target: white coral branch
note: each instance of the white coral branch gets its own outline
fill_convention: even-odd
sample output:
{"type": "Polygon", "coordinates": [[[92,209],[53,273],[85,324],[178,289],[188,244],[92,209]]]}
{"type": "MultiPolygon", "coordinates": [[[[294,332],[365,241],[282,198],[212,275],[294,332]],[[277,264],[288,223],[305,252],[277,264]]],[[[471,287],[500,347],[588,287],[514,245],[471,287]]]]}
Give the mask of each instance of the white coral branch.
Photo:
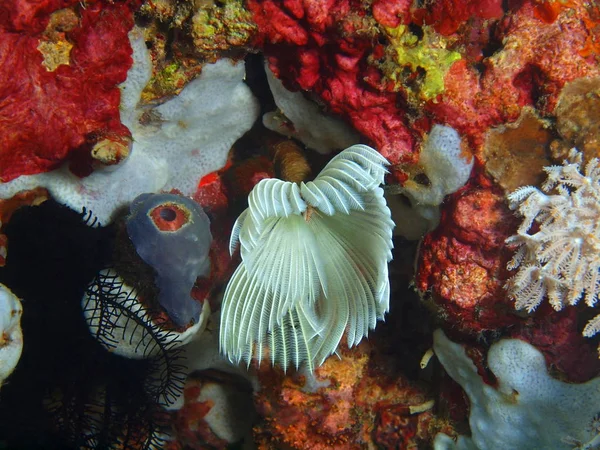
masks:
{"type": "Polygon", "coordinates": [[[591,337],[598,333],[600,330],[600,314],[599,314],[589,321],[584,328],[583,333],[584,337],[591,337]]]}
{"type": "MultiPolygon", "coordinates": [[[[547,179],[540,190],[531,186],[522,187],[507,196],[509,205],[523,220],[516,234],[506,240],[507,245],[517,250],[507,266],[508,270],[516,270],[515,275],[506,282],[507,295],[515,301],[516,308],[532,311],[546,298],[556,311],[567,305],[576,305],[583,297],[588,306],[595,306],[600,292],[600,165],[598,159],[592,159],[581,173],[583,157],[581,153],[574,148],[562,165],[546,167],[547,179]]],[[[587,324],[583,334],[588,337],[600,332],[600,314],[587,324]]]]}

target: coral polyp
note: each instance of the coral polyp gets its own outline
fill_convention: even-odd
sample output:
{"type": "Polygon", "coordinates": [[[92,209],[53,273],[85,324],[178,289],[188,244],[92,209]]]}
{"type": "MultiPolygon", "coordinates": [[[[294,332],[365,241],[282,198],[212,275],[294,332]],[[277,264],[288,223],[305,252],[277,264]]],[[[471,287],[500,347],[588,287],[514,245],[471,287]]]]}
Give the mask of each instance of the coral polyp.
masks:
{"type": "Polygon", "coordinates": [[[311,371],[335,351],[346,331],[348,346],[356,346],[388,311],[389,287],[387,264],[391,259],[393,223],[380,186],[383,182],[386,160],[372,148],[357,144],[345,150],[331,160],[314,181],[298,184],[275,179],[265,179],[258,183],[249,196],[249,206],[238,219],[232,233],[230,250],[233,254],[239,240],[242,260],[227,287],[222,307],[220,338],[221,351],[234,363],[244,360],[249,364],[253,357],[260,361],[269,354],[270,361],[286,368],[291,364],[297,368],[304,362],[311,371]]]}

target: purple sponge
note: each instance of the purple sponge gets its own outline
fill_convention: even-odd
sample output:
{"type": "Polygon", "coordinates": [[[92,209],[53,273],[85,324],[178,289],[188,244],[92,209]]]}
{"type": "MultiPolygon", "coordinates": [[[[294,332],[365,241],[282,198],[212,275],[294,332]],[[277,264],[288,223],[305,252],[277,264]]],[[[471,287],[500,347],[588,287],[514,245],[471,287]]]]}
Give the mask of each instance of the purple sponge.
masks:
{"type": "Polygon", "coordinates": [[[130,208],[130,214],[126,220],[127,232],[140,257],[157,272],[156,283],[160,291],[158,301],[177,326],[186,326],[197,321],[203,305],[189,295],[197,277],[208,275],[210,271],[209,251],[212,239],[209,220],[200,206],[189,198],[173,194],[142,194],[133,201],[130,208]]]}

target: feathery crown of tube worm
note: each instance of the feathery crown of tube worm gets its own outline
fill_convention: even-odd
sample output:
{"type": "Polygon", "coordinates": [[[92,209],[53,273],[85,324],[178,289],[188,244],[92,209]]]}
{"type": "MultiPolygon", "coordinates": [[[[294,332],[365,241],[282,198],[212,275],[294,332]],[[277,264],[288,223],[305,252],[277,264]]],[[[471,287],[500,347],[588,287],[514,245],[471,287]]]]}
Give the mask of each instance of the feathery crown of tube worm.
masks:
{"type": "Polygon", "coordinates": [[[233,362],[260,360],[268,354],[272,363],[281,365],[285,370],[291,362],[297,369],[304,362],[311,371],[335,352],[346,330],[348,346],[355,346],[382,319],[389,306],[389,284],[387,263],[392,259],[392,232],[394,225],[380,186],[384,182],[387,160],[375,150],[365,145],[354,145],[334,157],[313,181],[299,184],[275,179],[265,179],[258,183],[249,195],[249,206],[236,221],[231,237],[230,253],[240,244],[242,261],[227,286],[222,306],[219,349],[233,362]]]}

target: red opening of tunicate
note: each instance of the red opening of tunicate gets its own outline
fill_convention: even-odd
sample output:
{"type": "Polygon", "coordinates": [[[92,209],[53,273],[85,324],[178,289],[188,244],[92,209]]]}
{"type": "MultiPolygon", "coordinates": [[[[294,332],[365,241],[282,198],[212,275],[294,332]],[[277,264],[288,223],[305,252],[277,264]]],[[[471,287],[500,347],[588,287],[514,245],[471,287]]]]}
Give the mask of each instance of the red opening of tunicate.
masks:
{"type": "Polygon", "coordinates": [[[152,209],[149,214],[157,228],[161,231],[170,232],[176,231],[182,228],[189,221],[190,213],[185,207],[172,203],[164,203],[152,209]]]}

